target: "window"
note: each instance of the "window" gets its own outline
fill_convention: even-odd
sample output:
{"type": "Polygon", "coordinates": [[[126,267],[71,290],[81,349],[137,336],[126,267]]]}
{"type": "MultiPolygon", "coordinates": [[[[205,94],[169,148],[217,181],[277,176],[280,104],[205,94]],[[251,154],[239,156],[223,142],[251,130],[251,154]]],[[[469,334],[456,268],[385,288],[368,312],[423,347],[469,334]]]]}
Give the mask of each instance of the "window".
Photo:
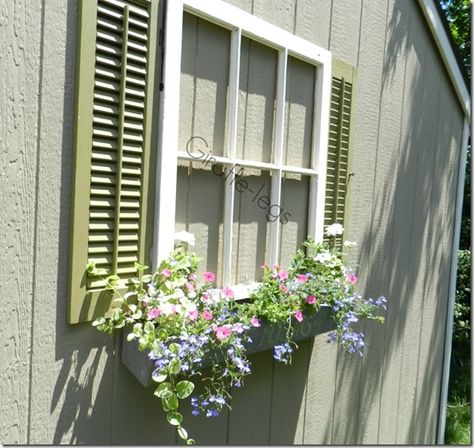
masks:
{"type": "Polygon", "coordinates": [[[188,229],[197,235],[197,251],[204,260],[204,267],[217,272],[220,284],[235,284],[258,279],[262,261],[285,264],[298,245],[308,234],[322,240],[324,222],[343,222],[349,175],[349,151],[355,72],[352,67],[332,60],[329,52],[218,0],[175,0],[167,2],[164,64],[161,68],[158,31],[161,16],[156,0],[81,0],[78,12],[78,30],[72,224],[68,322],[84,322],[113,309],[114,302],[101,277],[85,271],[88,261],[107,272],[126,279],[136,274],[135,262],[154,265],[171,251],[175,230],[188,229]],[[161,91],[154,79],[161,75],[164,87],[161,91]]]}
{"type": "Polygon", "coordinates": [[[198,255],[204,259],[204,269],[217,271],[219,284],[235,284],[258,279],[259,266],[264,263],[284,264],[308,235],[321,239],[323,234],[325,185],[331,74],[331,53],[223,2],[215,1],[183,0],[168,3],[165,44],[164,91],[161,118],[162,138],[160,142],[159,187],[157,197],[154,257],[155,265],[171,251],[174,231],[185,229],[196,234],[198,255]]]}

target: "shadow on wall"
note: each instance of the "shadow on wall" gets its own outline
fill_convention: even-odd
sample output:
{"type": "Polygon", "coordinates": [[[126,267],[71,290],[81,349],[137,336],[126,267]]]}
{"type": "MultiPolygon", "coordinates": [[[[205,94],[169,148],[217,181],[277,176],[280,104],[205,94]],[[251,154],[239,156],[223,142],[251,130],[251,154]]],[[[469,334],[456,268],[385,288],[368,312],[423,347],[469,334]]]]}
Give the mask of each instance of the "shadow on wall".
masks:
{"type": "Polygon", "coordinates": [[[67,24],[65,66],[65,82],[62,143],[60,215],[59,219],[59,242],[57,286],[55,360],[62,362],[50,403],[50,411],[57,423],[51,439],[43,442],[56,444],[65,443],[105,444],[110,442],[110,430],[113,378],[113,340],[93,330],[89,324],[69,325],[66,321],[68,301],[68,278],[70,239],[70,214],[73,147],[74,94],[77,12],[77,1],[69,0],[67,7],[67,24]]]}
{"type": "MultiPolygon", "coordinates": [[[[370,265],[366,294],[385,292],[391,301],[386,326],[366,325],[368,352],[358,369],[359,360],[341,355],[338,360],[338,374],[335,387],[338,412],[331,427],[319,428],[329,442],[337,434],[337,440],[353,443],[360,441],[373,416],[379,420],[379,438],[382,442],[383,420],[389,420],[400,440],[414,443],[433,442],[427,438],[436,428],[436,413],[442,358],[438,355],[442,352],[450,256],[449,238],[443,229],[452,224],[452,214],[449,210],[451,198],[444,190],[456,184],[447,168],[451,160],[447,149],[452,131],[452,113],[442,111],[439,120],[425,111],[421,104],[439,104],[430,100],[430,72],[416,69],[406,75],[403,116],[401,121],[410,127],[401,133],[399,146],[387,155],[382,147],[377,148],[377,166],[382,163],[399,170],[376,171],[376,176],[386,176],[387,187],[375,190],[373,198],[372,223],[361,241],[360,263],[370,265]],[[398,174],[394,181],[391,175],[394,171],[398,174]],[[414,407],[413,399],[421,397],[414,407]],[[385,231],[378,231],[383,223],[385,231]],[[385,402],[391,396],[395,401],[385,402]]],[[[119,344],[93,330],[89,324],[70,326],[66,322],[68,263],[58,265],[56,336],[55,359],[62,362],[50,405],[50,413],[58,416],[52,443],[96,444],[123,443],[173,444],[177,442],[175,433],[164,420],[157,401],[149,391],[141,387],[121,365],[115,354],[119,344]]],[[[64,110],[59,260],[69,260],[70,209],[72,141],[75,33],[77,18],[76,1],[69,0],[67,16],[68,29],[66,47],[66,86],[64,110]]],[[[395,72],[411,53],[422,62],[429,54],[423,39],[416,38],[426,30],[416,30],[416,24],[425,22],[415,4],[408,7],[404,0],[396,0],[393,15],[388,18],[387,44],[383,69],[381,99],[388,93],[395,72]]],[[[277,443],[293,443],[298,417],[304,397],[303,393],[307,370],[302,369],[288,392],[292,399],[279,405],[279,416],[286,417],[284,435],[277,443]]],[[[202,434],[201,443],[229,443],[229,433],[240,430],[232,415],[226,419],[202,424],[190,423],[202,434]]],[[[268,371],[280,375],[270,360],[262,360],[255,379],[259,389],[266,388],[265,397],[283,399],[284,382],[288,376],[282,374],[280,391],[268,371]]],[[[258,425],[277,432],[276,417],[264,413],[264,404],[254,403],[263,410],[255,415],[258,425]]],[[[235,411],[244,421],[249,403],[253,403],[249,390],[241,404],[236,403],[235,411]]],[[[445,72],[439,69],[440,80],[446,80],[445,72]]]]}
{"type": "Polygon", "coordinates": [[[402,116],[398,147],[388,148],[379,145],[376,152],[375,175],[372,210],[366,210],[372,221],[361,241],[360,265],[369,265],[366,292],[368,297],[383,293],[390,299],[386,324],[381,327],[371,323],[366,324],[367,344],[366,356],[357,369],[352,362],[340,356],[338,362],[338,379],[336,383],[336,400],[340,409],[334,423],[333,435],[341,442],[370,443],[435,443],[449,274],[452,235],[445,230],[453,225],[457,161],[457,151],[460,146],[461,124],[454,121],[456,104],[451,89],[444,93],[442,87],[450,84],[421,12],[415,2],[395,0],[392,17],[388,17],[386,43],[380,96],[382,103],[394,95],[392,85],[400,75],[400,67],[405,65],[402,116]],[[350,389],[351,396],[347,396],[347,384],[361,384],[350,389]],[[346,421],[347,416],[354,415],[354,403],[359,416],[346,421]],[[346,396],[337,394],[343,389],[346,396]]]}

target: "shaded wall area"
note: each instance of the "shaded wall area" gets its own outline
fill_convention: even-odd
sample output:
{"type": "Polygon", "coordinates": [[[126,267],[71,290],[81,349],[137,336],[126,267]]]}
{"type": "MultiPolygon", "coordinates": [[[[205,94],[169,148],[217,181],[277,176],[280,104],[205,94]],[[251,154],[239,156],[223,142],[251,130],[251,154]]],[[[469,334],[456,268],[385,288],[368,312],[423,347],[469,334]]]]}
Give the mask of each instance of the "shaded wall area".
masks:
{"type": "MultiPolygon", "coordinates": [[[[431,36],[415,0],[381,0],[375,3],[362,0],[231,0],[233,4],[332,51],[334,55],[358,67],[353,137],[353,172],[350,188],[350,208],[347,238],[360,243],[351,259],[360,266],[361,286],[367,295],[385,294],[391,302],[386,325],[367,324],[367,353],[363,359],[347,356],[334,345],[327,345],[324,335],[301,344],[291,368],[274,363],[270,352],[251,357],[254,373],[232,397],[233,411],[215,420],[191,418],[189,409],[183,410],[191,433],[202,444],[431,443],[435,441],[454,216],[454,201],[463,116],[431,36]]],[[[69,246],[77,1],[50,0],[34,5],[25,1],[5,2],[0,18],[2,87],[0,91],[2,200],[1,280],[4,287],[4,310],[0,318],[3,339],[0,345],[0,439],[7,443],[171,444],[179,441],[164,419],[157,400],[137,383],[119,362],[120,340],[101,335],[86,324],[71,326],[66,323],[69,246]]]]}

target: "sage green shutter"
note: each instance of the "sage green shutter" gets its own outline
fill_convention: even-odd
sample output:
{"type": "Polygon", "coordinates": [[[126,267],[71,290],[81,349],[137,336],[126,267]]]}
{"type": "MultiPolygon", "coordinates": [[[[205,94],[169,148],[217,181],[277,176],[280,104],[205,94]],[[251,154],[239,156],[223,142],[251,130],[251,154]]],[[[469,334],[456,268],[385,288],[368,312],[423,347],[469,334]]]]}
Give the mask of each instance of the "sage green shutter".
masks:
{"type": "MultiPolygon", "coordinates": [[[[350,154],[352,113],[354,106],[354,95],[356,74],[355,68],[346,63],[337,60],[333,61],[330,116],[328,150],[326,190],[324,223],[325,227],[334,223],[339,223],[345,227],[345,215],[347,207],[347,196],[350,177],[350,154]]],[[[343,237],[336,237],[335,244],[338,249],[342,249],[343,237]]]]}
{"type": "Polygon", "coordinates": [[[148,243],[149,200],[151,124],[155,49],[156,45],[157,3],[144,0],[81,0],[79,11],[77,61],[75,146],[70,277],[70,299],[68,321],[74,323],[90,320],[110,310],[112,299],[110,292],[104,290],[105,282],[100,277],[87,274],[85,269],[88,261],[94,262],[99,269],[106,269],[107,275],[116,274],[125,280],[136,274],[135,262],[145,262],[148,243]]]}

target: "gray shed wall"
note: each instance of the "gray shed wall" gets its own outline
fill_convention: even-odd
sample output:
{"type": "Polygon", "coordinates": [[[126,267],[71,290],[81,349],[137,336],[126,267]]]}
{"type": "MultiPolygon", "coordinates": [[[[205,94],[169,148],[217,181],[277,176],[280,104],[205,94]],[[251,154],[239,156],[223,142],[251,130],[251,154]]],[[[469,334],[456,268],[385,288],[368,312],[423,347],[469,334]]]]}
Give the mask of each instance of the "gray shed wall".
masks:
{"type": "MultiPolygon", "coordinates": [[[[347,238],[360,242],[353,258],[360,264],[363,291],[368,295],[385,294],[391,301],[386,325],[366,324],[368,351],[363,359],[341,353],[335,345],[327,345],[324,335],[301,344],[291,368],[274,363],[270,352],[251,357],[254,373],[233,397],[233,411],[213,421],[185,416],[190,433],[201,443],[263,444],[274,443],[435,443],[454,217],[454,204],[463,115],[416,0],[332,0],[232,0],[235,5],[330,50],[358,68],[357,101],[354,124],[353,170],[347,238]]],[[[170,444],[177,441],[150,390],[143,389],[119,362],[120,341],[95,332],[88,323],[72,326],[66,323],[70,212],[77,1],[54,0],[31,2],[3,1],[0,19],[2,87],[0,91],[2,203],[1,220],[2,235],[0,280],[3,287],[2,338],[0,356],[0,443],[170,444]]]]}

